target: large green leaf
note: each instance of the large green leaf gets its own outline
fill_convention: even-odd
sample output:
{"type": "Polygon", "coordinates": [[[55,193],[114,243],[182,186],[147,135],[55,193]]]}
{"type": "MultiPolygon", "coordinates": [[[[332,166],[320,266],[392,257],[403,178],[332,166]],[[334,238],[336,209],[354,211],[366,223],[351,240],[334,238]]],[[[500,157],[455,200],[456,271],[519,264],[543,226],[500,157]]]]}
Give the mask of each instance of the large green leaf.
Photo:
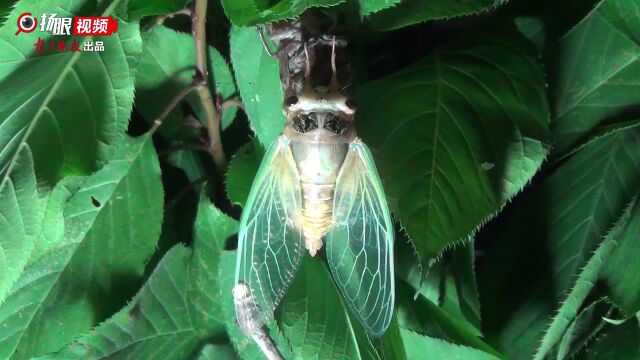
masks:
{"type": "Polygon", "coordinates": [[[493,35],[491,39],[471,41],[437,50],[427,59],[398,73],[364,85],[359,94],[358,131],[372,148],[392,209],[413,242],[423,262],[440,254],[442,250],[468,238],[481,224],[490,218],[531,179],[547,154],[546,140],[548,121],[544,76],[533,49],[522,36],[493,35]]]}
{"type": "Polygon", "coordinates": [[[49,244],[48,251],[28,266],[13,287],[6,300],[0,307],[0,358],[24,359],[59,349],[76,336],[86,331],[110,314],[114,306],[120,306],[131,294],[131,287],[138,282],[143,273],[145,262],[154,251],[162,219],[163,194],[158,161],[148,135],[137,139],[128,139],[118,148],[111,161],[99,171],[86,179],[64,208],[64,236],[57,238],[57,244],[49,244]]]}
{"type": "Polygon", "coordinates": [[[489,250],[480,278],[479,285],[483,310],[483,324],[487,337],[510,357],[531,358],[539,345],[543,333],[555,310],[574,286],[578,275],[630,201],[640,187],[640,133],[638,128],[630,128],[595,140],[563,164],[533,192],[519,201],[506,226],[496,235],[497,240],[489,250]]]}
{"type": "Polygon", "coordinates": [[[628,316],[640,312],[640,281],[637,280],[640,273],[640,237],[640,204],[637,202],[635,208],[632,213],[631,217],[623,234],[617,239],[618,243],[613,252],[604,265],[600,278],[606,288],[609,299],[624,310],[628,316]]]}
{"type": "MultiPolygon", "coordinates": [[[[147,121],[152,122],[158,117],[168,103],[181,91],[192,84],[195,64],[195,47],[193,38],[190,34],[178,32],[163,26],[157,25],[143,35],[143,51],[136,78],[136,109],[144,116],[147,121]]],[[[226,61],[216,49],[208,47],[210,59],[209,68],[211,84],[215,84],[215,90],[224,101],[237,93],[232,73],[226,61]]],[[[163,135],[170,138],[179,137],[178,131],[185,126],[185,117],[179,106],[166,117],[160,130],[163,135]]],[[[187,101],[199,116],[204,124],[204,111],[199,98],[195,91],[186,97],[187,101]]],[[[222,116],[222,129],[226,128],[233,122],[237,109],[231,106],[222,116]]]]}
{"type": "Polygon", "coordinates": [[[99,358],[114,356],[135,359],[153,359],[157,357],[180,360],[192,355],[208,341],[223,343],[226,339],[222,322],[220,299],[223,295],[220,290],[218,279],[218,265],[223,247],[227,238],[235,232],[237,224],[214,207],[204,195],[200,200],[195,229],[195,238],[193,252],[181,245],[176,245],[161,260],[145,285],[132,302],[91,332],[81,337],[52,358],[76,359],[99,358]]]}
{"type": "Polygon", "coordinates": [[[307,9],[314,7],[329,7],[343,2],[346,0],[307,0],[303,1],[297,0],[277,0],[273,1],[265,0],[222,0],[222,4],[225,12],[234,25],[240,26],[244,26],[276,21],[284,19],[291,19],[297,16],[307,9]]]}
{"type": "Polygon", "coordinates": [[[270,58],[263,47],[258,34],[255,28],[233,26],[230,37],[231,58],[239,90],[253,131],[265,148],[281,133],[285,123],[282,107],[284,97],[280,81],[279,68],[276,59],[270,58]]]}
{"type": "Polygon", "coordinates": [[[0,304],[1,304],[12,285],[20,275],[26,265],[35,244],[40,231],[40,222],[41,214],[31,153],[28,146],[24,144],[17,151],[13,165],[16,169],[11,172],[0,183],[0,275],[0,304]]]}
{"type": "MultiPolygon", "coordinates": [[[[391,30],[418,23],[436,19],[443,19],[475,14],[488,11],[493,9],[505,2],[507,0],[435,0],[431,1],[415,0],[403,0],[401,3],[389,9],[374,14],[370,19],[374,27],[381,30],[391,30]]],[[[366,9],[369,7],[362,7],[366,9]]]]}
{"type": "Polygon", "coordinates": [[[179,244],[170,250],[162,259],[143,288],[127,306],[89,333],[79,338],[60,352],[38,358],[42,360],[65,359],[93,359],[116,358],[143,359],[184,359],[193,352],[194,343],[198,340],[190,323],[187,309],[188,305],[186,297],[188,273],[187,269],[191,254],[190,250],[179,244]]]}
{"type": "Polygon", "coordinates": [[[628,225],[632,213],[640,213],[640,208],[634,200],[630,207],[626,210],[613,228],[599,245],[576,279],[575,284],[568,294],[555,315],[549,327],[545,332],[540,345],[535,355],[534,359],[541,360],[545,358],[553,348],[562,340],[563,336],[570,325],[576,318],[582,305],[595,284],[601,269],[621,239],[632,237],[636,239],[638,234],[637,229],[637,225],[630,229],[628,225]],[[635,232],[629,232],[635,230],[635,232]]]}
{"type": "MultiPolygon", "coordinates": [[[[124,132],[127,127],[133,101],[133,78],[135,65],[141,50],[141,43],[138,24],[120,21],[117,33],[101,39],[104,43],[105,52],[76,52],[35,54],[34,45],[42,33],[37,31],[15,35],[17,18],[21,13],[28,12],[36,14],[51,13],[53,6],[48,2],[33,3],[21,1],[11,13],[7,22],[0,30],[0,139],[0,180],[15,169],[16,154],[21,145],[27,143],[31,149],[38,179],[52,185],[66,175],[88,174],[109,158],[115,148],[123,138],[124,132]]],[[[111,2],[106,10],[79,0],[68,0],[56,3],[55,10],[59,17],[79,15],[109,15],[120,1],[111,2]]],[[[75,39],[81,45],[83,38],[55,37],[56,44],[65,39],[68,48],[75,39]]],[[[47,43],[54,38],[44,38],[47,43]]]]}
{"type": "Polygon", "coordinates": [[[638,117],[633,111],[640,103],[640,93],[630,90],[640,82],[640,2],[624,0],[603,0],[596,8],[558,42],[551,51],[547,60],[551,70],[550,78],[554,119],[552,125],[552,129],[557,138],[554,151],[559,154],[567,151],[571,146],[589,136],[589,131],[599,125],[630,120],[638,117]]]}
{"type": "Polygon", "coordinates": [[[401,333],[405,344],[407,355],[409,359],[417,359],[424,358],[427,353],[429,360],[447,360],[451,359],[468,360],[496,360],[500,358],[473,348],[449,343],[440,339],[424,336],[406,329],[402,329],[401,333]]]}
{"type": "Polygon", "coordinates": [[[364,328],[359,324],[354,316],[350,316],[348,307],[334,283],[329,271],[323,263],[311,257],[305,257],[293,283],[289,289],[279,309],[278,323],[291,345],[294,358],[306,359],[316,357],[320,359],[375,359],[379,357],[364,328]]]}

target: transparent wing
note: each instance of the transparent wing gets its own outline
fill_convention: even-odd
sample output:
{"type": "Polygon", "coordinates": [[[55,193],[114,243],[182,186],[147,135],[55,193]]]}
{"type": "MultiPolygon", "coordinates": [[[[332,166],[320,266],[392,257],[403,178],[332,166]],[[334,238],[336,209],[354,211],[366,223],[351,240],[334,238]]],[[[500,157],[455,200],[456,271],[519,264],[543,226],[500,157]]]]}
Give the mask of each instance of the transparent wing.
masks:
{"type": "Polygon", "coordinates": [[[255,179],[246,205],[241,217],[238,235],[239,239],[238,254],[236,266],[236,284],[246,284],[250,292],[249,297],[252,309],[236,306],[236,313],[240,323],[243,316],[260,317],[249,320],[261,325],[269,317],[284,295],[294,276],[304,252],[304,241],[301,229],[296,225],[301,211],[301,188],[298,172],[286,137],[280,136],[266,153],[255,179]]]}
{"type": "Polygon", "coordinates": [[[327,257],[334,278],[343,295],[353,311],[370,333],[375,336],[381,336],[389,325],[394,309],[394,294],[393,227],[383,190],[374,162],[368,149],[360,140],[356,140],[351,146],[337,180],[334,196],[333,215],[334,225],[327,235],[327,257]]]}

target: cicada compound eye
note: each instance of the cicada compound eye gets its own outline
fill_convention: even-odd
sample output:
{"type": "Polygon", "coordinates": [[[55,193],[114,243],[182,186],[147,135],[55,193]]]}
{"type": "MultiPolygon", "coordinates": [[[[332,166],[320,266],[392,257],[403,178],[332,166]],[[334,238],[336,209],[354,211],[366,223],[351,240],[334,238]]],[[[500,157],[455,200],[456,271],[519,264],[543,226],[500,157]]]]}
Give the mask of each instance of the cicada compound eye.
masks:
{"type": "Polygon", "coordinates": [[[327,114],[323,125],[324,129],[328,130],[334,133],[339,135],[345,132],[346,128],[346,120],[337,116],[333,114],[327,114]]]}
{"type": "Polygon", "coordinates": [[[292,125],[295,131],[301,133],[305,133],[313,130],[318,128],[318,124],[316,114],[312,113],[307,114],[300,114],[295,116],[292,121],[292,125]]]}

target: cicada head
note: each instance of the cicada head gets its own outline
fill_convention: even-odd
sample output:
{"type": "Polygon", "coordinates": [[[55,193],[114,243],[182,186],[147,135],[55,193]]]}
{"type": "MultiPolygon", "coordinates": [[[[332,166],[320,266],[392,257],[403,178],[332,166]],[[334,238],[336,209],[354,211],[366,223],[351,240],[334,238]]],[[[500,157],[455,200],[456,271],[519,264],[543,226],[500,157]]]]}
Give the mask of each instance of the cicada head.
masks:
{"type": "Polygon", "coordinates": [[[293,94],[287,97],[283,106],[283,112],[288,121],[288,125],[291,125],[298,132],[306,132],[314,127],[323,128],[337,135],[348,134],[353,125],[354,117],[356,108],[354,100],[344,95],[338,91],[332,91],[330,87],[319,87],[314,89],[307,88],[299,94],[295,95],[293,94]],[[311,121],[304,121],[308,118],[312,118],[311,121]],[[304,126],[308,123],[309,127],[304,126]]]}
{"type": "Polygon", "coordinates": [[[293,89],[289,89],[283,105],[283,111],[287,121],[285,134],[296,137],[304,133],[306,138],[314,137],[333,138],[339,142],[349,142],[355,139],[354,115],[356,110],[355,101],[342,92],[338,83],[335,67],[335,57],[332,53],[332,77],[328,86],[313,86],[310,81],[311,77],[307,72],[306,81],[302,91],[297,92],[293,89]]]}

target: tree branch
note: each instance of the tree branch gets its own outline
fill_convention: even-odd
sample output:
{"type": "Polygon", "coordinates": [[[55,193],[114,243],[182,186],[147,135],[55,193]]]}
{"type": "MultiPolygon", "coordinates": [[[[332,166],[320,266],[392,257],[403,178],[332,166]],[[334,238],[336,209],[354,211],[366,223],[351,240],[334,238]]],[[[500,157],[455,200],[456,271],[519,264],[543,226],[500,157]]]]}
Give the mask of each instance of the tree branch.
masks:
{"type": "Polygon", "coordinates": [[[214,162],[216,168],[221,177],[226,173],[227,162],[222,145],[220,133],[220,114],[215,107],[209,85],[209,75],[207,67],[207,54],[206,31],[205,26],[206,20],[207,0],[196,0],[195,4],[195,8],[192,14],[192,29],[195,43],[196,55],[196,74],[193,82],[197,82],[204,86],[198,87],[197,91],[204,109],[209,138],[209,150],[214,162]]]}

